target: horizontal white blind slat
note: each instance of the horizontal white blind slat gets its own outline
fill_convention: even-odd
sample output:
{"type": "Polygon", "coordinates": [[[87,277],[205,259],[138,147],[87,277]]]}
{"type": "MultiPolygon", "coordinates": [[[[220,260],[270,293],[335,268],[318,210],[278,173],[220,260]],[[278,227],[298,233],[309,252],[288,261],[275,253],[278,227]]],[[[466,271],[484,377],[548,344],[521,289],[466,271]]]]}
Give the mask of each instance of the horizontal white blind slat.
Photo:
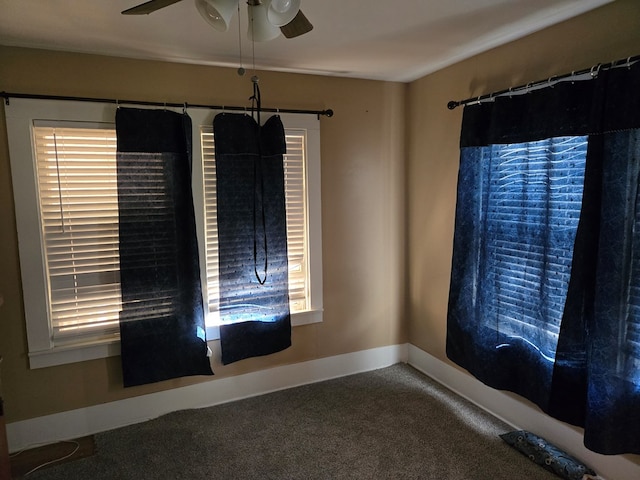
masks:
{"type": "Polygon", "coordinates": [[[493,327],[508,335],[536,340],[537,345],[553,356],[564,309],[564,302],[571,272],[573,245],[581,210],[587,142],[585,137],[563,137],[521,144],[497,145],[485,150],[490,162],[490,178],[487,185],[487,223],[484,240],[489,260],[486,276],[492,292],[487,308],[495,314],[493,327]]]}
{"type": "Polygon", "coordinates": [[[35,126],[33,132],[36,158],[41,219],[50,292],[49,307],[54,341],[77,336],[103,336],[116,333],[122,301],[119,280],[118,225],[118,207],[116,165],[116,138],[114,129],[49,127],[35,126]]]}
{"type": "MultiPolygon", "coordinates": [[[[50,294],[49,311],[54,342],[68,342],[77,337],[84,340],[117,334],[119,314],[122,308],[119,272],[118,200],[116,162],[116,136],[112,127],[103,128],[35,126],[33,132],[37,168],[41,223],[50,294]]],[[[308,310],[308,274],[305,134],[304,130],[286,130],[285,180],[289,265],[289,288],[292,313],[308,310]]],[[[215,151],[212,128],[208,127],[201,136],[204,162],[207,284],[210,311],[217,310],[218,256],[215,199],[215,151]]],[[[149,199],[149,215],[162,214],[162,201],[155,206],[154,195],[158,194],[151,187],[149,199]]]]}
{"type": "Polygon", "coordinates": [[[626,353],[627,361],[626,369],[640,370],[640,247],[640,195],[637,195],[635,201],[635,212],[633,238],[633,250],[631,266],[631,279],[629,287],[629,303],[625,327],[624,343],[621,350],[626,353]]]}

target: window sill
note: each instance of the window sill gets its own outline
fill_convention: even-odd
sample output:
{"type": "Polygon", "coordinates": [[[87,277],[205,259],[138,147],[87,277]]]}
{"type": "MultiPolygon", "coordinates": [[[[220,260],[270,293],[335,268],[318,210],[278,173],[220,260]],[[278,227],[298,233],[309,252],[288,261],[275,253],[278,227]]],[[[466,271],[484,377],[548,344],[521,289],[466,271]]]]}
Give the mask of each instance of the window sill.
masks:
{"type": "MultiPolygon", "coordinates": [[[[107,338],[82,344],[64,345],[57,346],[47,350],[34,352],[29,353],[30,368],[34,369],[66,364],[86,361],[120,355],[120,346],[119,335],[116,334],[107,338]]],[[[292,314],[292,325],[293,327],[322,322],[323,311],[318,309],[292,314]]],[[[219,328],[217,327],[207,327],[207,341],[214,341],[219,339],[219,328]]]]}
{"type": "MultiPolygon", "coordinates": [[[[322,318],[323,310],[319,309],[295,313],[291,315],[291,322],[293,327],[322,322],[322,318]]],[[[210,341],[218,340],[220,337],[219,326],[208,326],[206,330],[207,340],[210,341]]]]}
{"type": "Polygon", "coordinates": [[[79,344],[60,345],[47,350],[31,352],[29,354],[30,369],[34,369],[66,364],[92,360],[120,355],[120,349],[119,334],[114,335],[100,340],[79,344]]]}

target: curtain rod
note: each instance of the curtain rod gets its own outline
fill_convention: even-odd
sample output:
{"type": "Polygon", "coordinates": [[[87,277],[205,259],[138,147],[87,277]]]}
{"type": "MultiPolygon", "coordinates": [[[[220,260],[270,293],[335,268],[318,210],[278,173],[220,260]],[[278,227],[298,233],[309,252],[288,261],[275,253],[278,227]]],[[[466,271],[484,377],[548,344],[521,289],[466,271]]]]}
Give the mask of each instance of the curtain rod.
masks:
{"type": "MultiPolygon", "coordinates": [[[[99,98],[68,96],[45,95],[35,94],[13,93],[2,91],[0,94],[5,100],[6,105],[10,105],[10,98],[40,99],[45,100],[58,100],[103,103],[110,103],[118,105],[126,104],[131,105],[169,107],[181,107],[186,110],[188,108],[202,108],[216,110],[245,111],[251,110],[250,107],[231,106],[223,105],[191,104],[185,103],[155,102],[146,101],[99,98]]],[[[288,109],[268,108],[261,107],[261,110],[266,112],[300,114],[312,114],[318,117],[323,116],[332,117],[334,113],[332,109],[320,110],[288,109]]]]}
{"type": "Polygon", "coordinates": [[[570,78],[590,74],[591,78],[595,78],[600,70],[621,67],[628,67],[640,60],[640,55],[619,60],[605,64],[597,64],[588,69],[577,71],[562,75],[549,77],[548,79],[538,81],[488,94],[483,95],[458,101],[449,101],[447,105],[448,109],[452,110],[459,106],[462,106],[473,103],[479,103],[485,100],[494,98],[500,96],[517,93],[525,93],[533,89],[540,88],[546,86],[550,86],[560,81],[566,80],[570,78]]]}

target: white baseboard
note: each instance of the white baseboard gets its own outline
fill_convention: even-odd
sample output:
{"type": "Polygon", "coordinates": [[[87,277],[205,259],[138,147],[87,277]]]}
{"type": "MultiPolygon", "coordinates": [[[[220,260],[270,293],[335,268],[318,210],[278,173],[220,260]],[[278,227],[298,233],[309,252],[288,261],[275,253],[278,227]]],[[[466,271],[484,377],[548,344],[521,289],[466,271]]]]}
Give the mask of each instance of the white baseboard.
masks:
{"type": "Polygon", "coordinates": [[[232,377],[217,379],[198,384],[88,407],[7,424],[7,434],[10,452],[15,452],[29,447],[77,438],[148,420],[178,410],[205,407],[315,382],[386,367],[401,362],[407,363],[408,344],[403,344],[378,348],[273,368],[232,377]]]}
{"type": "Polygon", "coordinates": [[[408,363],[448,388],[504,421],[515,429],[525,429],[537,434],[589,465],[601,476],[609,480],[623,480],[640,479],[640,455],[601,455],[586,449],[583,444],[582,430],[554,419],[541,411],[538,407],[527,401],[510,394],[488,387],[470,375],[412,345],[408,346],[408,363]]]}

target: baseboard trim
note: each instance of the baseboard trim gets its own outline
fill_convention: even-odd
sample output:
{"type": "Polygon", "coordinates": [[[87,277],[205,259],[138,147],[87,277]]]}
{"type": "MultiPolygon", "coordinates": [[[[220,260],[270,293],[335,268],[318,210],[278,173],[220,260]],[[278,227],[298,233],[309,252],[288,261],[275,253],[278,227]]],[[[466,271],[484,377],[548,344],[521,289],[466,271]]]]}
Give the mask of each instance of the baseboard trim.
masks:
{"type": "Polygon", "coordinates": [[[7,434],[10,452],[69,439],[78,438],[141,422],[178,410],[211,406],[297,386],[382,368],[401,362],[406,363],[408,356],[408,343],[377,348],[288,365],[231,377],[216,379],[198,384],[69,411],[34,418],[7,424],[7,434]]]}
{"type": "Polygon", "coordinates": [[[451,390],[502,420],[513,428],[529,430],[543,437],[592,467],[600,476],[609,480],[627,480],[633,478],[640,478],[640,455],[601,455],[586,449],[583,444],[583,430],[553,419],[544,413],[535,405],[517,396],[488,387],[467,373],[435,357],[413,345],[408,345],[408,363],[451,390]]]}

